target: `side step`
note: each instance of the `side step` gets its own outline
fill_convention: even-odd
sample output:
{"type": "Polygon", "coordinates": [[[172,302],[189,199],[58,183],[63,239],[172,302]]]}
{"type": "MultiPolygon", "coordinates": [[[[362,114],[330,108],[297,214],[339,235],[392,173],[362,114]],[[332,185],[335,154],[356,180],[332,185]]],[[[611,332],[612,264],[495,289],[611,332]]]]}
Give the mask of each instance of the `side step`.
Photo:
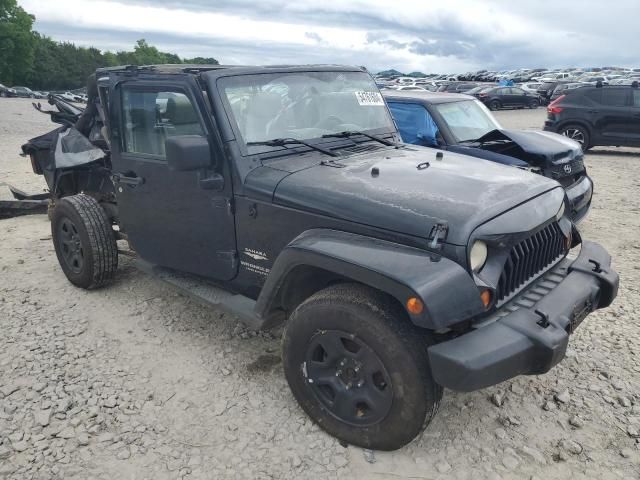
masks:
{"type": "Polygon", "coordinates": [[[256,302],[248,297],[227,291],[198,276],[176,271],[172,269],[151,264],[140,259],[136,259],[136,266],[141,270],[173,286],[204,304],[216,307],[236,316],[240,321],[253,330],[259,330],[264,323],[254,310],[256,302]]]}

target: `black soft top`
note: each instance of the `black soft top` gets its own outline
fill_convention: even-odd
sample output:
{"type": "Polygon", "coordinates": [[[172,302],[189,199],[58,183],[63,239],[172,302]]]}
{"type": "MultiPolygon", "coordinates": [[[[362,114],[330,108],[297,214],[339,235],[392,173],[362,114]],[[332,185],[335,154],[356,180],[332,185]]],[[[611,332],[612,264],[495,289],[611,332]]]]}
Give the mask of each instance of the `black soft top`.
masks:
{"type": "Polygon", "coordinates": [[[143,66],[129,65],[102,68],[95,70],[98,77],[112,73],[133,73],[142,74],[146,73],[153,74],[197,74],[205,72],[211,72],[220,76],[235,75],[269,73],[277,73],[319,71],[342,71],[347,72],[366,71],[365,67],[338,65],[321,64],[303,65],[277,65],[255,66],[225,65],[181,64],[162,64],[158,65],[147,65],[143,66]]]}

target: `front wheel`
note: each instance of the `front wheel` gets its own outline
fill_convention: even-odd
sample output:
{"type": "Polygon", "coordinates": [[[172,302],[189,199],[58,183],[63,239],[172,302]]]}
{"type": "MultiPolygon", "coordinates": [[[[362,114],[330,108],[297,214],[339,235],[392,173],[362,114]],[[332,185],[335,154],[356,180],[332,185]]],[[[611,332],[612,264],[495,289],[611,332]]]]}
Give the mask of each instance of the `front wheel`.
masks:
{"type": "Polygon", "coordinates": [[[283,333],[283,364],[286,378],[295,397],[305,412],[323,429],[343,442],[366,448],[385,450],[397,449],[408,443],[422,431],[435,415],[442,396],[442,388],[433,381],[427,354],[428,338],[410,324],[403,310],[388,297],[367,287],[353,284],[343,284],[330,287],[315,294],[300,305],[292,314],[283,333]]]}
{"type": "Polygon", "coordinates": [[[63,198],[55,203],[55,207],[51,213],[51,222],[52,234],[56,254],[62,269],[70,282],[79,287],[86,289],[97,288],[107,283],[114,277],[118,262],[118,256],[116,240],[109,220],[104,210],[94,198],[84,194],[79,194],[63,198]]]}
{"type": "Polygon", "coordinates": [[[529,102],[528,107],[531,109],[535,109],[539,107],[540,103],[538,100],[534,99],[529,102]]]}

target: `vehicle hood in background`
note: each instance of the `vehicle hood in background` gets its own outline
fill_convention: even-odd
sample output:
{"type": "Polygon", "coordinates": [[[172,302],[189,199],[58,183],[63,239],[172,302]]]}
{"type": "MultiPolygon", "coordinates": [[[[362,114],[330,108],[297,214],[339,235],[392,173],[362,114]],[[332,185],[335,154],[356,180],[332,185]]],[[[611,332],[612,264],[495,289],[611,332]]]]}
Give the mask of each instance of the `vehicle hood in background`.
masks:
{"type": "Polygon", "coordinates": [[[530,165],[545,168],[570,162],[583,155],[580,145],[571,139],[555,133],[543,131],[496,129],[486,134],[475,142],[466,145],[510,156],[525,161],[530,165]]]}

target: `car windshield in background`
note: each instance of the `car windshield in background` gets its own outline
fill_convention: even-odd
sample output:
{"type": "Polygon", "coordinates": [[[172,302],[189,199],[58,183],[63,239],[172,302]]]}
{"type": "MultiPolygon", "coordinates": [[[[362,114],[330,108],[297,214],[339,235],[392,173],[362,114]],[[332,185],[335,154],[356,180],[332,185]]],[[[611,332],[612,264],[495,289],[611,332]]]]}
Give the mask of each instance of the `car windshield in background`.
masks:
{"type": "Polygon", "coordinates": [[[502,128],[489,112],[483,104],[476,100],[465,101],[435,104],[436,108],[445,121],[458,142],[473,141],[496,129],[502,128]]]}
{"type": "Polygon", "coordinates": [[[364,72],[296,72],[292,73],[275,73],[226,77],[218,81],[227,100],[238,130],[245,144],[286,138],[301,140],[307,140],[346,131],[362,131],[372,133],[382,133],[394,130],[394,125],[379,91],[371,77],[364,72]]]}

